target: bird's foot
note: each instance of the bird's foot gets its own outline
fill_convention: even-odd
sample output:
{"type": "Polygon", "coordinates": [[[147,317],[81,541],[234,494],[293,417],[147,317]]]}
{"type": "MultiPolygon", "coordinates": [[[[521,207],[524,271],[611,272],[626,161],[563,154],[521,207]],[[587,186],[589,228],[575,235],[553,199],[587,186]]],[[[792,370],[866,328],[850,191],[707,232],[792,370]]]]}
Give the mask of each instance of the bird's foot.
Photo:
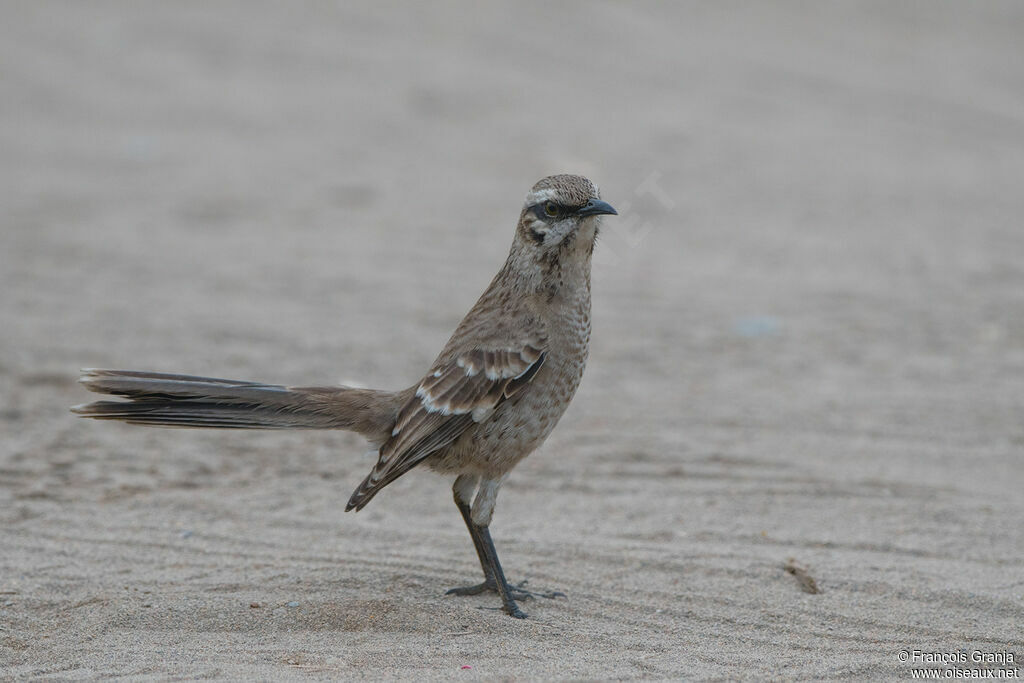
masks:
{"type": "Polygon", "coordinates": [[[525,579],[518,584],[510,585],[510,590],[511,596],[515,599],[530,599],[541,598],[545,599],[566,598],[566,594],[560,591],[531,591],[524,588],[528,580],[525,579]]]}
{"type": "Polygon", "coordinates": [[[511,603],[507,603],[503,606],[503,610],[512,617],[518,619],[525,619],[529,616],[521,610],[514,602],[509,602],[511,603]]]}
{"type": "MultiPolygon", "coordinates": [[[[524,580],[518,584],[509,584],[509,597],[514,600],[520,600],[540,598],[553,599],[567,596],[559,591],[537,592],[526,590],[524,587],[528,580],[524,580]]],[[[453,588],[447,591],[445,595],[471,596],[487,592],[501,593],[493,579],[489,579],[475,585],[453,588]]]]}
{"type": "Polygon", "coordinates": [[[445,595],[470,596],[479,594],[490,591],[497,592],[497,588],[494,583],[486,581],[475,585],[456,587],[450,589],[446,591],[445,595]]]}

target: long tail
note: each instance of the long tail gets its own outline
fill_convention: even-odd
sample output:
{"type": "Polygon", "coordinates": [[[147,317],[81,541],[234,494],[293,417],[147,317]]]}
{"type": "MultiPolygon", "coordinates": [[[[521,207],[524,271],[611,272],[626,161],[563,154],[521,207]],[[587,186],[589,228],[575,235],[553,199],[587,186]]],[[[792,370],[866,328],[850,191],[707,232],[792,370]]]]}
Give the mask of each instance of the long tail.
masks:
{"type": "Polygon", "coordinates": [[[120,420],[134,424],[171,427],[269,429],[342,429],[358,432],[372,441],[383,441],[389,435],[406,393],[342,387],[292,387],[194,376],[118,370],[86,369],[79,380],[90,391],[124,397],[129,400],[104,400],[72,407],[72,411],[84,417],[107,420],[120,420]]]}

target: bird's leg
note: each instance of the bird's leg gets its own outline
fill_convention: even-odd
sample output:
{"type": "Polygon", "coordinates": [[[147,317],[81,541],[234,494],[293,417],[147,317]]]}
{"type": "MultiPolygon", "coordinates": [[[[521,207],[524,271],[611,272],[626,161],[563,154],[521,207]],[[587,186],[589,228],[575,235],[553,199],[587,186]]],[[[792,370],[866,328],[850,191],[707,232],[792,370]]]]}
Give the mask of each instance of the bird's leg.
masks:
{"type": "Polygon", "coordinates": [[[484,582],[475,585],[453,588],[447,591],[446,594],[460,595],[475,595],[487,591],[496,591],[497,589],[492,570],[489,565],[483,539],[471,518],[471,509],[469,500],[479,481],[479,477],[472,475],[460,475],[456,480],[453,486],[454,500],[463,518],[471,537],[484,573],[484,582]]]}
{"type": "Polygon", "coordinates": [[[474,525],[483,542],[484,552],[499,594],[502,600],[504,610],[512,617],[521,619],[526,618],[526,614],[520,610],[514,599],[513,590],[509,585],[505,577],[489,532],[489,527],[484,525],[474,525]]]}
{"type": "Polygon", "coordinates": [[[525,618],[527,615],[521,611],[515,601],[539,597],[552,598],[565,596],[561,592],[535,593],[523,589],[521,584],[513,587],[507,582],[489,531],[489,522],[500,482],[488,480],[483,482],[471,508],[467,501],[479,479],[468,475],[462,475],[457,479],[453,488],[455,501],[466,524],[478,555],[484,574],[484,582],[475,585],[450,589],[446,594],[463,595],[474,595],[489,591],[496,592],[501,596],[504,610],[510,615],[516,618],[525,618]]]}

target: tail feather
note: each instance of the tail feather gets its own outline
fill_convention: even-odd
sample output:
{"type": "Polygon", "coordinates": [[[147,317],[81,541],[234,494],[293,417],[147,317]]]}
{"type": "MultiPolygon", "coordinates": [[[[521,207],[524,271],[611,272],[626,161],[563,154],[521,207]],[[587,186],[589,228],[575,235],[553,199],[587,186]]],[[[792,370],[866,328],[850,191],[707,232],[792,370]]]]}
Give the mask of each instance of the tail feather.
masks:
{"type": "Polygon", "coordinates": [[[106,400],[75,406],[72,411],[84,417],[106,420],[119,420],[134,424],[171,427],[257,429],[344,429],[359,432],[372,441],[380,441],[387,438],[406,393],[341,387],[296,387],[184,375],[131,371],[89,369],[83,371],[80,381],[90,391],[124,397],[129,400],[106,400]]]}

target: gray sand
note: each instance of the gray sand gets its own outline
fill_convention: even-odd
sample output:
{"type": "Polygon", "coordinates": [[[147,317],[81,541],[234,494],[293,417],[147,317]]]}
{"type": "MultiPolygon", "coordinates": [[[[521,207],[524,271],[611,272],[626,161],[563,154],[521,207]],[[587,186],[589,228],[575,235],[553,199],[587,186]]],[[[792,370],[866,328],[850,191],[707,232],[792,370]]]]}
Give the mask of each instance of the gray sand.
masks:
{"type": "Polygon", "coordinates": [[[1024,190],[1024,7],[1019,3],[544,5],[336,8],[330,3],[7,3],[0,10],[0,549],[0,677],[111,678],[729,678],[910,677],[899,650],[1024,652],[1024,190]],[[595,269],[595,332],[589,370],[576,401],[547,444],[513,472],[501,495],[493,529],[509,578],[569,596],[523,604],[532,619],[519,623],[494,610],[494,597],[444,598],[446,587],[477,580],[478,565],[444,479],[418,470],[395,483],[359,515],[342,513],[344,501],[371,465],[360,439],[345,433],[248,433],[153,430],[75,420],[66,409],[90,397],[74,382],[79,366],[151,369],[300,384],[348,381],[394,389],[414,382],[504,259],[522,196],[537,178],[558,171],[590,175],[623,216],[606,221],[595,269]],[[805,593],[789,562],[815,581],[819,594],[805,593]]]}

